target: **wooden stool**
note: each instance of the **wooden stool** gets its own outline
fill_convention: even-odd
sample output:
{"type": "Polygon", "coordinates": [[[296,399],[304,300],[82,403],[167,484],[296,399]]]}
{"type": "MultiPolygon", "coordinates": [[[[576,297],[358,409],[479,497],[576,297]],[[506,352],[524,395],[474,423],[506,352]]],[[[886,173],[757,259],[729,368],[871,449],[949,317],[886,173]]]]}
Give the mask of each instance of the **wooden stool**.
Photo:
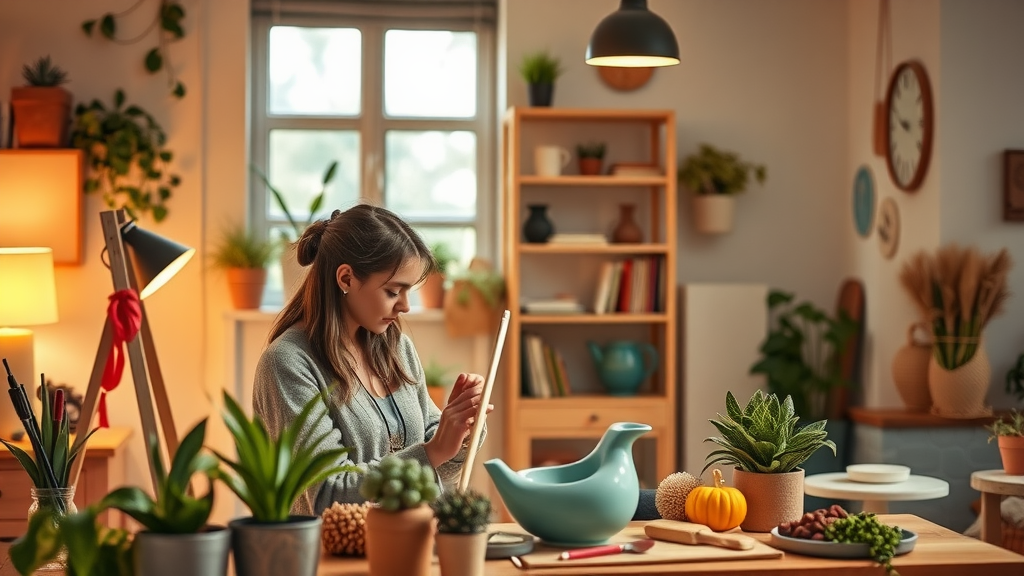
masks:
{"type": "Polygon", "coordinates": [[[981,539],[986,542],[998,545],[1003,543],[1001,511],[1000,507],[1002,496],[1024,496],[1024,476],[1014,476],[1008,475],[1002,470],[987,470],[972,473],[970,479],[971,487],[981,492],[981,539]]]}

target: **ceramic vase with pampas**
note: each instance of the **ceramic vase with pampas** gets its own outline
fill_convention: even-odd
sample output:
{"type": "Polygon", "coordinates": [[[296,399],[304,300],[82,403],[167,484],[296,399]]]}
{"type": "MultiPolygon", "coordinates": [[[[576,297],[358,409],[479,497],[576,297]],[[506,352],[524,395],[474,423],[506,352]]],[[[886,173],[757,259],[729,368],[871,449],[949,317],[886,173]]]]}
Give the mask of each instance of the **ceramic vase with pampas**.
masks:
{"type": "Polygon", "coordinates": [[[949,418],[972,418],[991,415],[991,408],[984,403],[990,382],[991,368],[984,348],[983,329],[991,319],[1001,313],[1008,295],[1007,279],[1012,263],[1006,248],[993,255],[982,255],[977,249],[950,245],[939,248],[934,254],[919,252],[903,265],[899,278],[931,329],[933,342],[928,374],[933,414],[949,418]]]}

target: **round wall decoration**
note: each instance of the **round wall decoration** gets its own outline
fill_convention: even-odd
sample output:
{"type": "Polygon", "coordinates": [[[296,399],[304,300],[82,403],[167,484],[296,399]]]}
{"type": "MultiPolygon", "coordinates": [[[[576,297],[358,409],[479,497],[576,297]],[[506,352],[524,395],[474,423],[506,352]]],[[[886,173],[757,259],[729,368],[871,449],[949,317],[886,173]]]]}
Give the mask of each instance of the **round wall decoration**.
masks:
{"type": "Polygon", "coordinates": [[[889,173],[896,186],[905,191],[915,191],[920,187],[928,170],[934,131],[934,108],[928,76],[922,64],[916,61],[910,61],[899,64],[894,72],[888,87],[886,105],[888,112],[888,142],[886,158],[889,173]]]}
{"type": "Polygon", "coordinates": [[[620,67],[596,66],[599,76],[604,84],[618,91],[630,91],[638,89],[647,83],[653,75],[654,68],[634,67],[620,67]]]}
{"type": "Polygon", "coordinates": [[[868,166],[864,165],[858,169],[854,179],[853,194],[853,212],[855,228],[858,234],[863,237],[869,236],[872,230],[875,208],[875,187],[872,172],[868,166]]]}
{"type": "Polygon", "coordinates": [[[877,228],[880,245],[880,250],[882,254],[886,259],[890,259],[896,254],[898,246],[900,233],[900,222],[898,208],[896,202],[891,198],[885,198],[880,204],[877,228]]]}

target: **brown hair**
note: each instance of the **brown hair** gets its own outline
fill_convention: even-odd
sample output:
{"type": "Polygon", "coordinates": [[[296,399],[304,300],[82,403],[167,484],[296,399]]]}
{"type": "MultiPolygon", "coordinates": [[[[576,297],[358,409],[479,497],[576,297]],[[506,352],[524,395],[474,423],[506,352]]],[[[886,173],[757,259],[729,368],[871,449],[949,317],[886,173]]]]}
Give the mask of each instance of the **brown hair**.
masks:
{"type": "MultiPolygon", "coordinates": [[[[354,359],[341,342],[346,327],[342,307],[342,293],[336,279],[336,270],[343,264],[349,264],[357,280],[364,281],[371,275],[383,272],[395,273],[408,258],[417,258],[426,263],[420,281],[436,268],[436,263],[429,249],[415,231],[397,215],[387,209],[366,204],[361,204],[344,211],[335,210],[328,219],[316,221],[305,230],[297,244],[297,258],[300,265],[311,267],[300,288],[275,320],[269,339],[273,341],[294,324],[302,322],[314,355],[322,364],[329,366],[341,383],[338,392],[343,401],[347,401],[358,385],[354,359]]],[[[356,332],[356,343],[364,348],[372,370],[389,386],[399,383],[415,383],[404,368],[397,352],[402,333],[399,323],[392,323],[383,334],[375,334],[361,327],[356,332]]]]}

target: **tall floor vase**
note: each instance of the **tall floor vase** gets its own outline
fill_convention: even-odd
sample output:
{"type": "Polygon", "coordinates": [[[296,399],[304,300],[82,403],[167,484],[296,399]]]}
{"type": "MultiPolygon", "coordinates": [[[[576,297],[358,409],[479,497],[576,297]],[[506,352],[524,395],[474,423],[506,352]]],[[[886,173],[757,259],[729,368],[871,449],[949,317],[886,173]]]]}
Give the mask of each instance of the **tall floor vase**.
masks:
{"type": "Polygon", "coordinates": [[[939,365],[933,354],[930,359],[928,372],[929,390],[932,400],[932,414],[943,417],[964,419],[988,416],[992,414],[991,406],[984,405],[991,379],[991,365],[982,339],[973,357],[964,364],[952,370],[948,370],[939,365]]]}

